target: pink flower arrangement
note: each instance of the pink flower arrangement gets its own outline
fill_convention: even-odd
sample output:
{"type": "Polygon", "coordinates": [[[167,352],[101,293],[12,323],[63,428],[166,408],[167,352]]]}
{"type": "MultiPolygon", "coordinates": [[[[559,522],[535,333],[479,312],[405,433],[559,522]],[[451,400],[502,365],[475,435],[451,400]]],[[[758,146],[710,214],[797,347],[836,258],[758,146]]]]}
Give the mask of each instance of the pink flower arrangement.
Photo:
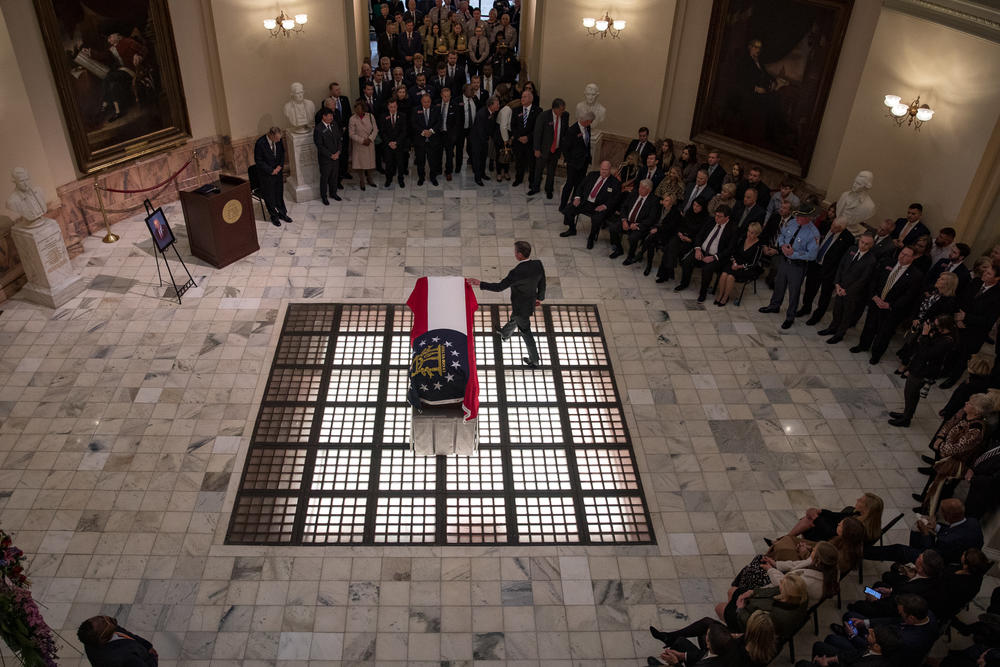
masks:
{"type": "Polygon", "coordinates": [[[0,529],[0,637],[17,656],[23,664],[29,667],[57,667],[57,653],[52,631],[45,622],[29,590],[30,584],[23,567],[25,556],[21,550],[13,546],[11,537],[0,529]]]}

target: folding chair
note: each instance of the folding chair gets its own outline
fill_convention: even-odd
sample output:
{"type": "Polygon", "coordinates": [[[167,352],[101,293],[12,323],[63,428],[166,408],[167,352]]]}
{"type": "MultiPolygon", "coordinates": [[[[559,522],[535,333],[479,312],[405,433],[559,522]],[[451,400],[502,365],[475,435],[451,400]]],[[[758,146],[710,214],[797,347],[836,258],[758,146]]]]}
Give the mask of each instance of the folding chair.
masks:
{"type": "Polygon", "coordinates": [[[261,185],[259,177],[258,167],[255,163],[248,167],[248,178],[250,185],[252,198],[257,201],[260,206],[262,218],[267,221],[268,217],[261,189],[261,185]]]}

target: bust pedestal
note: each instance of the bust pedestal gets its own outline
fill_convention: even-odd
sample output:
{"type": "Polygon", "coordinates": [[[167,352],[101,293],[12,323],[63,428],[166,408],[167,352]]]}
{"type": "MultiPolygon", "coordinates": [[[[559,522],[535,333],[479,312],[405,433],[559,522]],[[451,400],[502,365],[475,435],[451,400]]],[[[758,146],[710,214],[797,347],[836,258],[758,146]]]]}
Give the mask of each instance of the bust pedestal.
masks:
{"type": "MultiPolygon", "coordinates": [[[[599,165],[603,157],[602,151],[603,149],[603,131],[591,129],[591,151],[592,165],[599,165]]],[[[612,162],[613,166],[616,163],[612,162]]]]}
{"type": "Polygon", "coordinates": [[[292,167],[291,174],[285,183],[286,194],[297,203],[305,202],[317,199],[319,195],[319,173],[316,149],[311,132],[297,132],[290,130],[284,134],[286,140],[285,145],[289,155],[289,163],[292,167]]]}
{"type": "Polygon", "coordinates": [[[51,308],[58,308],[80,293],[84,287],[83,278],[73,270],[58,223],[50,218],[40,218],[30,223],[20,222],[12,228],[11,233],[28,281],[15,296],[51,308]]]}

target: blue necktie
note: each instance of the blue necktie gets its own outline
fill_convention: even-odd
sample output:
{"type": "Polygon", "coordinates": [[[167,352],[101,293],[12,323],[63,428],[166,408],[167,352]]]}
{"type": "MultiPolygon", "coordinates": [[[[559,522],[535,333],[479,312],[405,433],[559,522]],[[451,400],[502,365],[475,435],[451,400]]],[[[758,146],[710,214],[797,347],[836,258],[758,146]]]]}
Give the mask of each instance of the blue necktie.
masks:
{"type": "Polygon", "coordinates": [[[830,235],[823,243],[820,247],[817,255],[818,263],[822,264],[823,259],[825,256],[825,254],[836,237],[836,235],[830,235]]]}

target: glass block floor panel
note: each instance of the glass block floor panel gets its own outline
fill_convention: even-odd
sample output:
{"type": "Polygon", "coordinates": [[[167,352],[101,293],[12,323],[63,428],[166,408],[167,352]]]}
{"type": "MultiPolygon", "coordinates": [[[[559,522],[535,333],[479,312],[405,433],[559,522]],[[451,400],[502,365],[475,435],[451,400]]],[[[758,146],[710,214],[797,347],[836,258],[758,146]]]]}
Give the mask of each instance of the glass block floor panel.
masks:
{"type": "Polygon", "coordinates": [[[229,544],[420,546],[587,544],[652,544],[655,539],[598,312],[594,305],[543,305],[531,319],[542,367],[534,371],[524,366],[525,346],[518,333],[505,342],[491,333],[509,319],[509,305],[482,305],[474,318],[480,391],[479,450],[474,456],[422,457],[409,452],[412,409],[407,405],[410,311],[400,304],[289,304],[253,433],[227,535],[229,544]]]}

